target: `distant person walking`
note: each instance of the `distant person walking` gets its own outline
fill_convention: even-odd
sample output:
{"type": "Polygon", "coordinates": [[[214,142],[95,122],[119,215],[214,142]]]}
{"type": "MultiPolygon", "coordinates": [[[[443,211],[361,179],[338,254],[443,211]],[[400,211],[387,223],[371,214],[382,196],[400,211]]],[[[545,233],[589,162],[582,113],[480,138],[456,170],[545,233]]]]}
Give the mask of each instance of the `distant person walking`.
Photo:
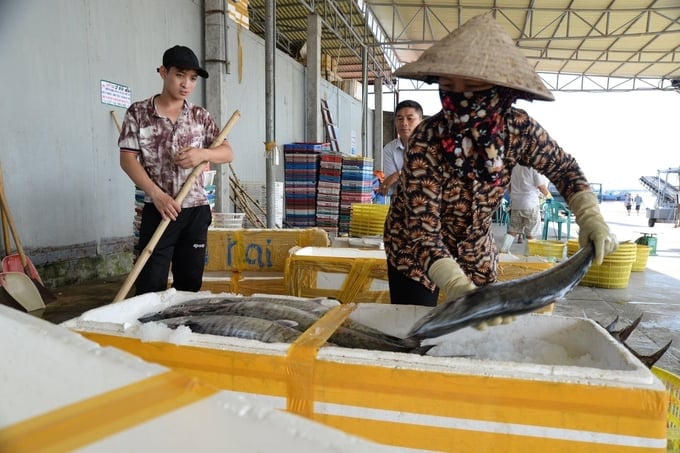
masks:
{"type": "Polygon", "coordinates": [[[636,214],[639,216],[641,205],[643,201],[643,200],[640,194],[636,194],[635,198],[634,199],[636,214]]]}
{"type": "Polygon", "coordinates": [[[630,217],[632,206],[632,195],[629,193],[628,192],[625,196],[625,197],[624,201],[627,213],[630,217]]]}

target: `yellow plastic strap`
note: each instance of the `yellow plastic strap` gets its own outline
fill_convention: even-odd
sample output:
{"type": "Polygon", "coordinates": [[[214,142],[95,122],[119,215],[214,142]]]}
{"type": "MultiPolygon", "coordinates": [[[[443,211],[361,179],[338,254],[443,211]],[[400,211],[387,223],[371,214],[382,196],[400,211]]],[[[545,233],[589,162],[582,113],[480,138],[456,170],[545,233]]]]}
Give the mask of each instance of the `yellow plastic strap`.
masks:
{"type": "Polygon", "coordinates": [[[370,271],[377,260],[367,259],[360,261],[355,261],[352,265],[351,269],[337,298],[344,303],[356,300],[358,294],[368,286],[370,282],[370,271]]]}
{"type": "Polygon", "coordinates": [[[316,354],[318,350],[345,321],[356,307],[355,303],[336,306],[330,310],[322,317],[305,331],[291,346],[287,355],[287,372],[288,388],[287,411],[312,419],[313,413],[314,391],[314,377],[316,354]]]}
{"type": "Polygon", "coordinates": [[[173,372],[167,372],[43,414],[15,424],[0,430],[0,451],[31,452],[72,451],[192,403],[216,393],[220,389],[201,383],[198,379],[173,372]]]}
{"type": "Polygon", "coordinates": [[[277,147],[277,143],[275,141],[271,141],[269,142],[265,142],[265,149],[266,153],[270,153],[272,151],[277,147]]]}
{"type": "Polygon", "coordinates": [[[246,241],[243,230],[237,230],[229,232],[231,239],[234,243],[234,247],[233,252],[231,269],[235,271],[240,271],[246,269],[246,260],[244,242],[246,241]]]}

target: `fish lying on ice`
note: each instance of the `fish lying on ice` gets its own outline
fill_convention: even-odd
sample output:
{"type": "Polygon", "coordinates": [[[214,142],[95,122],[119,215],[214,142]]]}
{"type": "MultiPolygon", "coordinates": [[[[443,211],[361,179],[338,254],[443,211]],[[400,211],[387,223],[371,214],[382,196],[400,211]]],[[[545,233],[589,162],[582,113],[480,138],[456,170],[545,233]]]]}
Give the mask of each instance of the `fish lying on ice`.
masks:
{"type": "Polygon", "coordinates": [[[149,313],[137,319],[143,323],[169,318],[205,314],[210,314],[226,303],[230,303],[230,299],[218,298],[201,298],[194,299],[171,306],[157,312],[149,313]]]}
{"type": "Polygon", "coordinates": [[[594,252],[593,245],[589,244],[566,260],[545,271],[520,279],[483,286],[448,302],[438,305],[417,321],[408,333],[407,338],[422,339],[437,337],[500,316],[511,316],[529,313],[549,304],[558,299],[562,298],[580,282],[592,263],[594,252]]]}
{"type": "MultiPolygon", "coordinates": [[[[428,349],[421,350],[419,340],[406,340],[393,336],[348,319],[345,324],[339,326],[328,340],[341,347],[400,352],[420,352],[428,349]]],[[[303,332],[308,329],[321,318],[321,314],[300,309],[293,306],[288,306],[273,302],[263,302],[255,300],[245,300],[228,304],[224,304],[214,314],[223,314],[256,317],[273,321],[281,320],[292,321],[293,327],[303,332]]]]}
{"type": "MultiPolygon", "coordinates": [[[[216,316],[239,316],[277,322],[298,330],[298,334],[308,329],[330,309],[315,300],[251,296],[234,298],[212,299],[198,303],[184,303],[169,307],[161,312],[150,314],[139,318],[141,322],[157,321],[175,324],[182,323],[198,333],[210,333],[227,336],[240,336],[241,331],[237,329],[229,330],[225,327],[231,324],[221,325],[226,321],[222,321],[216,316]],[[214,317],[207,321],[199,321],[206,316],[214,317]]],[[[433,346],[430,345],[421,348],[419,340],[406,340],[388,334],[355,321],[348,319],[329,337],[329,343],[343,347],[398,352],[410,352],[423,354],[433,346]]],[[[252,338],[251,334],[247,331],[246,338],[252,338]]],[[[254,328],[267,327],[253,324],[254,328]]],[[[238,320],[228,319],[230,323],[238,320]]]]}
{"type": "Polygon", "coordinates": [[[138,319],[141,323],[182,316],[193,316],[212,313],[226,305],[236,302],[241,302],[246,300],[264,303],[274,303],[291,306],[312,312],[322,314],[330,309],[322,304],[319,299],[298,299],[278,297],[254,296],[243,297],[243,296],[226,297],[218,297],[194,299],[171,306],[157,312],[146,314],[138,319]]]}
{"type": "Polygon", "coordinates": [[[257,340],[267,343],[290,343],[296,340],[301,333],[285,323],[250,317],[229,315],[205,315],[201,316],[184,316],[164,319],[160,321],[172,329],[181,326],[188,326],[192,332],[257,340]]]}

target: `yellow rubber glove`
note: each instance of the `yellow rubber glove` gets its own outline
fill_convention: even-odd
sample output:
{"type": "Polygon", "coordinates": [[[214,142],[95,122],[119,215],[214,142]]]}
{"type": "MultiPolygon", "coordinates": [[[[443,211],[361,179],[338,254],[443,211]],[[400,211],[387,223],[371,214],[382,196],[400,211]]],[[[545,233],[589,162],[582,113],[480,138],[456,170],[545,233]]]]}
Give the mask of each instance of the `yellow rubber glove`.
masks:
{"type": "MultiPolygon", "coordinates": [[[[451,258],[442,258],[434,262],[428,272],[429,278],[446,294],[445,303],[453,300],[477,288],[462,270],[456,261],[451,258]]],[[[479,330],[483,330],[490,326],[494,326],[502,324],[508,324],[515,320],[515,316],[499,316],[479,323],[473,326],[479,330]]]]}
{"type": "Polygon", "coordinates": [[[476,289],[476,287],[462,270],[456,261],[451,258],[441,258],[433,263],[428,270],[428,276],[446,295],[446,302],[455,299],[470,291],[476,289]]]}
{"type": "Polygon", "coordinates": [[[597,197],[593,192],[587,190],[573,194],[567,202],[570,209],[575,215],[576,222],[579,226],[579,243],[581,247],[587,246],[588,242],[592,242],[594,247],[595,255],[593,262],[594,265],[601,265],[604,257],[616,250],[618,246],[618,242],[614,234],[610,232],[609,228],[600,212],[597,197]]]}
{"type": "Polygon", "coordinates": [[[509,324],[516,320],[516,316],[512,315],[507,316],[498,316],[494,318],[482,322],[473,326],[478,330],[485,330],[487,327],[500,325],[503,324],[509,324]]]}

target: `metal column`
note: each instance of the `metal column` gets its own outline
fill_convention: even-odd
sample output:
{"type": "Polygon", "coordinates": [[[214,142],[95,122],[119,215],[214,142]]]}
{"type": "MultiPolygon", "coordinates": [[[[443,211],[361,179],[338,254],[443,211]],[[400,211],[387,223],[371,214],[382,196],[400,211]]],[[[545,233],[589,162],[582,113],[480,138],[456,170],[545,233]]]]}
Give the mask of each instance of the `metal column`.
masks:
{"type": "Polygon", "coordinates": [[[311,142],[321,142],[323,139],[323,130],[319,113],[320,109],[320,95],[321,53],[321,40],[322,24],[321,17],[315,14],[308,15],[307,36],[307,50],[306,89],[306,141],[311,142]]]}
{"type": "MultiPolygon", "coordinates": [[[[205,97],[204,104],[213,117],[220,130],[232,114],[227,111],[227,100],[226,75],[229,62],[226,44],[227,40],[227,8],[225,0],[205,0],[204,7],[204,14],[205,34],[204,39],[205,57],[205,66],[210,76],[205,82],[205,97]]],[[[214,182],[216,187],[215,212],[227,212],[231,210],[230,201],[229,168],[225,165],[217,165],[214,182]]]]}
{"type": "Polygon", "coordinates": [[[265,28],[265,117],[266,139],[266,194],[267,202],[266,206],[267,216],[267,228],[275,228],[276,201],[275,198],[275,168],[274,170],[276,148],[275,139],[275,87],[274,83],[275,65],[275,52],[276,48],[275,43],[276,9],[274,0],[266,0],[265,28]]]}
{"type": "Polygon", "coordinates": [[[383,145],[383,114],[382,97],[383,93],[382,88],[382,78],[376,77],[374,80],[374,111],[373,134],[373,150],[368,155],[374,159],[374,168],[377,170],[383,170],[383,155],[382,151],[383,145]]]}

